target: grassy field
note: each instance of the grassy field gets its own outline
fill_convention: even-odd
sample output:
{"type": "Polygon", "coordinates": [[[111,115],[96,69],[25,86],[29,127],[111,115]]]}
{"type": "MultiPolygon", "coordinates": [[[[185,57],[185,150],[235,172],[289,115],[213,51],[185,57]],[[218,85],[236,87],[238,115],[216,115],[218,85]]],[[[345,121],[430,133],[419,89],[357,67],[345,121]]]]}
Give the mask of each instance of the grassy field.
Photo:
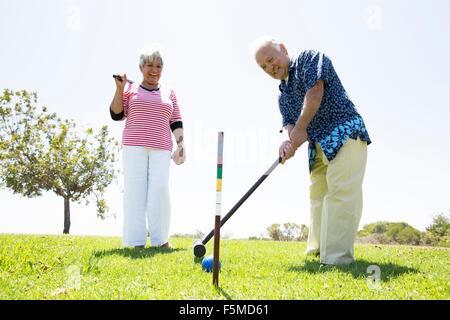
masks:
{"type": "MultiPolygon", "coordinates": [[[[11,235],[0,235],[0,299],[217,299],[284,299],[450,299],[450,250],[442,248],[433,248],[398,246],[360,245],[355,246],[356,263],[346,267],[321,267],[318,257],[304,257],[305,243],[239,240],[221,240],[222,269],[220,275],[220,287],[216,290],[212,285],[212,274],[201,270],[201,261],[194,259],[192,251],[192,238],[171,238],[174,249],[163,249],[148,247],[144,249],[122,248],[120,238],[110,237],[11,235]],[[381,281],[372,280],[371,268],[380,271],[381,281]]],[[[212,253],[212,240],[207,246],[207,255],[212,253]]]]}

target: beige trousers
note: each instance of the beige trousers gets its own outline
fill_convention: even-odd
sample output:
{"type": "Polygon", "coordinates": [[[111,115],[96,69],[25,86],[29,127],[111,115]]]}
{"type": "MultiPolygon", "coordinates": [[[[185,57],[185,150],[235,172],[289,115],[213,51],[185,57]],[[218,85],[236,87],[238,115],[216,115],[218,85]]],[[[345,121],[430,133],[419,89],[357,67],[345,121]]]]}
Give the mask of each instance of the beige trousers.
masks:
{"type": "Polygon", "coordinates": [[[325,264],[340,265],[348,264],[354,261],[354,244],[362,212],[362,186],[367,158],[367,143],[359,140],[348,139],[332,161],[328,161],[320,146],[316,143],[317,154],[311,174],[310,198],[311,208],[310,225],[307,246],[305,254],[320,254],[320,262],[325,264]]]}

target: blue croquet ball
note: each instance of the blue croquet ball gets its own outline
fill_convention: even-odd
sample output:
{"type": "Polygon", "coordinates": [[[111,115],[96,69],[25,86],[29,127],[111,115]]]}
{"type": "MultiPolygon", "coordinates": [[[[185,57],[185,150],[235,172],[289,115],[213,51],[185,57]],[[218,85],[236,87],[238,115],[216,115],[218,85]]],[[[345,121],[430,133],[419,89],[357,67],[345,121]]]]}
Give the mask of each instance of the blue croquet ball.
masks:
{"type": "MultiPolygon", "coordinates": [[[[202,269],[207,272],[212,272],[213,270],[213,256],[206,256],[202,261],[202,269]]],[[[219,271],[221,267],[221,262],[219,259],[219,271]]]]}

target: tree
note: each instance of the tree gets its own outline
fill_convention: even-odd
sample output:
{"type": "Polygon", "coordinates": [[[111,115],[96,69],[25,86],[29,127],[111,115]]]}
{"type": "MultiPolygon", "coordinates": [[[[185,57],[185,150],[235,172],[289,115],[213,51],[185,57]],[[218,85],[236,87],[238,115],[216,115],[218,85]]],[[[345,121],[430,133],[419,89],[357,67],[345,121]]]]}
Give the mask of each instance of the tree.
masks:
{"type": "Polygon", "coordinates": [[[400,232],[404,229],[408,227],[408,224],[403,222],[398,222],[400,223],[389,223],[387,227],[386,234],[387,238],[392,242],[394,243],[398,242],[398,236],[400,232]]]}
{"type": "Polygon", "coordinates": [[[195,232],[194,237],[196,239],[203,239],[205,235],[205,232],[201,230],[197,229],[195,232]]]}
{"type": "Polygon", "coordinates": [[[376,222],[368,224],[363,227],[363,229],[358,232],[358,235],[362,237],[368,236],[374,234],[378,234],[380,235],[386,233],[387,229],[387,227],[389,223],[384,221],[380,221],[382,222],[376,222]]]}
{"type": "Polygon", "coordinates": [[[54,129],[58,120],[55,114],[49,114],[44,106],[40,112],[36,108],[37,97],[36,93],[30,93],[23,90],[14,92],[5,88],[0,100],[0,186],[12,189],[14,193],[18,193],[28,197],[40,196],[42,192],[42,186],[46,184],[46,178],[43,170],[44,158],[44,145],[50,136],[50,130],[54,129]]]}
{"type": "Polygon", "coordinates": [[[300,228],[297,224],[290,222],[283,224],[282,239],[285,241],[291,241],[297,238],[299,233],[300,228]]]}
{"type": "Polygon", "coordinates": [[[418,245],[420,244],[422,233],[409,225],[399,231],[396,238],[397,242],[401,244],[418,245]]]}
{"type": "Polygon", "coordinates": [[[423,237],[423,243],[430,245],[437,245],[446,247],[450,247],[450,220],[445,214],[441,212],[433,217],[433,221],[431,225],[426,228],[426,231],[423,237]]]}
{"type": "Polygon", "coordinates": [[[276,241],[278,241],[282,240],[283,235],[282,232],[280,228],[280,224],[272,224],[267,228],[268,234],[269,232],[269,237],[276,241]]]}
{"type": "Polygon", "coordinates": [[[443,237],[450,228],[450,221],[448,217],[443,213],[439,213],[433,217],[433,221],[431,225],[426,228],[426,230],[430,232],[434,235],[438,237],[443,237]]]}
{"type": "Polygon", "coordinates": [[[115,139],[108,136],[107,126],[103,126],[96,135],[90,127],[85,131],[82,138],[76,130],[75,123],[71,120],[61,120],[54,114],[48,113],[45,107],[37,111],[37,94],[24,91],[15,91],[5,89],[0,99],[0,186],[27,197],[41,196],[43,191],[52,191],[64,199],[64,234],[68,234],[70,230],[70,201],[80,202],[85,199],[89,205],[89,196],[95,197],[97,208],[97,214],[100,218],[104,218],[108,208],[103,196],[106,188],[116,177],[116,154],[119,147],[115,139]]]}
{"type": "Polygon", "coordinates": [[[287,222],[289,223],[284,223],[282,229],[280,224],[273,224],[268,227],[267,230],[270,238],[276,241],[305,241],[308,236],[308,227],[303,224],[300,226],[292,222],[287,222]]]}
{"type": "Polygon", "coordinates": [[[444,236],[439,239],[439,246],[446,247],[450,247],[450,228],[448,229],[447,229],[445,234],[444,235],[444,236]]]}
{"type": "Polygon", "coordinates": [[[297,240],[300,241],[306,241],[308,238],[309,229],[306,225],[302,224],[301,223],[299,234],[297,240]]]}
{"type": "Polygon", "coordinates": [[[392,243],[419,245],[423,234],[416,229],[404,222],[399,222],[397,223],[381,221],[382,222],[375,222],[364,226],[363,229],[358,232],[358,236],[360,237],[360,241],[364,242],[377,243],[392,243]]]}

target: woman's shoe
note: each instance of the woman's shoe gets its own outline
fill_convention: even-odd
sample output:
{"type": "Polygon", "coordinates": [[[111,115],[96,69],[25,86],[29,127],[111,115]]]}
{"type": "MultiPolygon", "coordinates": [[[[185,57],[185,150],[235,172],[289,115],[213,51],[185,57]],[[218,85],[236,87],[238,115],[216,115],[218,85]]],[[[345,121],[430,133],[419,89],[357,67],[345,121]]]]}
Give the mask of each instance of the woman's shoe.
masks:
{"type": "Polygon", "coordinates": [[[167,242],[165,243],[159,247],[163,248],[172,249],[173,247],[169,244],[171,243],[167,242]]]}

